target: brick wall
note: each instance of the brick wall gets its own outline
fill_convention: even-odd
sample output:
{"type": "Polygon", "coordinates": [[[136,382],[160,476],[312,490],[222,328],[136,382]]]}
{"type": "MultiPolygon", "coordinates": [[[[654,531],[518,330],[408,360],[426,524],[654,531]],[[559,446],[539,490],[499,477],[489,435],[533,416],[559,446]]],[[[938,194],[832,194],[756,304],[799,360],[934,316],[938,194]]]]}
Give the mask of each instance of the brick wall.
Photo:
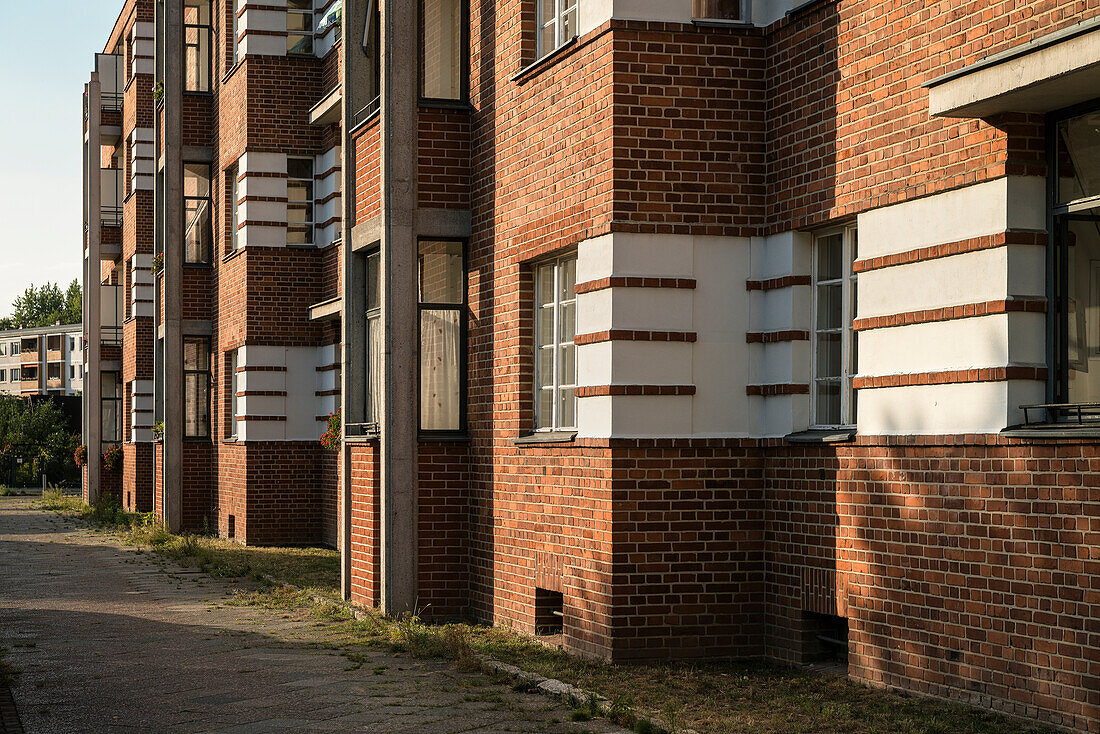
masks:
{"type": "Polygon", "coordinates": [[[380,499],[377,489],[380,476],[380,453],[377,441],[349,443],[347,448],[350,464],[350,481],[348,489],[352,506],[350,547],[348,552],[351,566],[351,583],[350,596],[353,603],[375,608],[380,602],[380,499]]]}

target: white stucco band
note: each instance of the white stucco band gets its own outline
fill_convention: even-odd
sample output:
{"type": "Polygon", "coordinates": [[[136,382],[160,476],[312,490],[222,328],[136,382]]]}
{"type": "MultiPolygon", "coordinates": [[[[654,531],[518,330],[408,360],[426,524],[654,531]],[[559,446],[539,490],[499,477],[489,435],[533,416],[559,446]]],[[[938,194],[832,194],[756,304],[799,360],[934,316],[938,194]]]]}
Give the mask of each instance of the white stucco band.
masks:
{"type": "MultiPolygon", "coordinates": [[[[693,19],[693,0],[585,0],[579,3],[578,35],[583,36],[612,19],[691,23],[693,19]]],[[[801,3],[801,0],[743,0],[741,5],[746,20],[757,26],[766,26],[784,17],[786,13],[801,3]]]]}
{"type": "Polygon", "coordinates": [[[1019,405],[1042,403],[1045,395],[1045,384],[1037,381],[1004,381],[918,386],[864,390],[859,391],[859,433],[869,435],[946,435],[964,433],[994,433],[1024,420],[1019,405]]]}
{"type": "Polygon", "coordinates": [[[869,211],[858,216],[859,258],[864,259],[904,252],[930,246],[966,240],[1013,231],[1046,231],[1046,179],[1042,177],[1003,177],[997,179],[869,211]]]}
{"type": "Polygon", "coordinates": [[[1100,84],[1100,20],[1094,17],[1076,25],[982,60],[968,67],[929,82],[929,113],[934,116],[980,118],[1006,112],[1044,113],[1094,99],[1100,84]]]}

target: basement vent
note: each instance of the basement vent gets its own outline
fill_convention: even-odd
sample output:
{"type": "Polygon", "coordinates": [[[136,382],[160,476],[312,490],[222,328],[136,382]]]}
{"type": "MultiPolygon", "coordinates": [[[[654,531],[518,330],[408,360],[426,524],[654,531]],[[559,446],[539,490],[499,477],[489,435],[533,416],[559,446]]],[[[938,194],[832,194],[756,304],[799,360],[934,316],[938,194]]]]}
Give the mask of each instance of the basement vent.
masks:
{"type": "Polygon", "coordinates": [[[536,634],[542,636],[561,635],[563,630],[563,594],[559,592],[535,588],[535,618],[536,634]]]}
{"type": "Polygon", "coordinates": [[[231,514],[228,517],[228,522],[227,537],[231,539],[235,537],[235,515],[231,514]]]}
{"type": "Polygon", "coordinates": [[[832,664],[846,667],[848,654],[848,619],[838,616],[807,611],[803,613],[803,662],[811,664],[832,664]]]}

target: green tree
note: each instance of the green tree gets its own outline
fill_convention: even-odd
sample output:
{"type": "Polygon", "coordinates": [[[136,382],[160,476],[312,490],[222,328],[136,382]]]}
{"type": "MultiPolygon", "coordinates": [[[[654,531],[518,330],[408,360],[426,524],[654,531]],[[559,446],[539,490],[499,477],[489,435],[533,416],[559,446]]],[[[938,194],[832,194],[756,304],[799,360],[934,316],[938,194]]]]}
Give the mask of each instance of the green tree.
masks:
{"type": "Polygon", "coordinates": [[[22,295],[15,299],[11,316],[0,320],[0,328],[8,329],[12,328],[52,326],[59,321],[65,324],[78,323],[82,320],[82,290],[78,281],[74,279],[64,293],[56,283],[46,283],[41,286],[31,284],[22,295]]]}
{"type": "Polygon", "coordinates": [[[60,408],[51,400],[31,400],[9,396],[0,396],[0,484],[9,481],[9,471],[15,467],[15,483],[25,485],[37,484],[38,478],[44,471],[51,482],[80,477],[73,458],[73,454],[79,442],[79,435],[70,432],[60,408]],[[25,462],[21,465],[14,462],[20,455],[25,462]]]}

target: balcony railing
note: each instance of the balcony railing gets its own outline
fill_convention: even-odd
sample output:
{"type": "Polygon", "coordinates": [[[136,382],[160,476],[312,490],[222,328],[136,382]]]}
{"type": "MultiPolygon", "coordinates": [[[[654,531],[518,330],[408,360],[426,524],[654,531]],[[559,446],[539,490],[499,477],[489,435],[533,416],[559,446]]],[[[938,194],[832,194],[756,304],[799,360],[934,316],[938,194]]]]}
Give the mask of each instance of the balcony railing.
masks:
{"type": "Polygon", "coordinates": [[[123,170],[116,168],[101,169],[101,218],[103,226],[112,227],[121,227],[123,217],[123,170]]]}
{"type": "Polygon", "coordinates": [[[122,345],[122,326],[124,318],[122,285],[102,285],[101,290],[101,332],[100,336],[102,345],[122,345]]]}
{"type": "Polygon", "coordinates": [[[124,57],[119,54],[96,54],[96,69],[99,74],[101,89],[101,97],[102,109],[108,111],[121,111],[123,105],[124,87],[124,57]]]}

